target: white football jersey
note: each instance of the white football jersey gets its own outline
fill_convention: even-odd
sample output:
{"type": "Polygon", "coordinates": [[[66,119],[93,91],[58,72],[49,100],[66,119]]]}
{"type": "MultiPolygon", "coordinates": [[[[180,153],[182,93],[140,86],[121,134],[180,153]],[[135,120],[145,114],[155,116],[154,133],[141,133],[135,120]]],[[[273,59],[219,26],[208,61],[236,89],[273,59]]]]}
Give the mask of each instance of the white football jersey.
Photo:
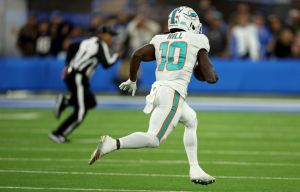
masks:
{"type": "Polygon", "coordinates": [[[169,86],[179,92],[180,95],[185,98],[187,94],[187,88],[190,81],[193,70],[197,62],[197,54],[200,49],[205,49],[208,53],[210,49],[209,41],[207,37],[203,34],[196,34],[188,32],[182,32],[163,34],[154,36],[150,42],[155,48],[155,53],[157,65],[156,70],[156,80],[155,84],[165,85],[169,86]]]}

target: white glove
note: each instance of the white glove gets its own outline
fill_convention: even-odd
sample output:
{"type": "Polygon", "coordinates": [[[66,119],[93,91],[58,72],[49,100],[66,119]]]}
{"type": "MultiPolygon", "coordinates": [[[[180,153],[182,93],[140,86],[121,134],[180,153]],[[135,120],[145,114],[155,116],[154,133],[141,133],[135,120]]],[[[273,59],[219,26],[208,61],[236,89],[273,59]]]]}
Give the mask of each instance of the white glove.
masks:
{"type": "Polygon", "coordinates": [[[134,96],[137,89],[137,87],[136,82],[134,82],[129,79],[127,81],[120,84],[119,88],[124,91],[128,90],[129,93],[132,92],[132,96],[134,96]]]}

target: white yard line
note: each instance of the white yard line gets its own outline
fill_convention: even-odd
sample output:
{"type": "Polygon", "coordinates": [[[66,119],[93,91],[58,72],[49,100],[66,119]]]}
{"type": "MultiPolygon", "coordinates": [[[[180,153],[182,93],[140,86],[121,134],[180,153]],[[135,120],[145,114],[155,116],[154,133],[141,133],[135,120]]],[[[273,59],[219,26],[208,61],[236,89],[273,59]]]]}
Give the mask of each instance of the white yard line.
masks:
{"type": "MultiPolygon", "coordinates": [[[[300,142],[295,141],[296,142],[290,142],[292,141],[286,139],[286,141],[279,141],[279,138],[270,140],[258,139],[260,140],[247,139],[243,139],[227,138],[227,140],[221,140],[221,138],[207,138],[200,136],[199,137],[198,141],[201,146],[236,146],[240,147],[245,146],[245,147],[254,146],[252,147],[257,146],[261,147],[262,146],[270,148],[271,147],[284,147],[287,149],[291,148],[292,149],[299,149],[300,145],[300,142]]],[[[28,139],[28,138],[33,136],[26,136],[26,139],[18,138],[6,137],[2,137],[0,140],[0,146],[7,146],[7,144],[12,143],[17,143],[21,146],[32,145],[36,146],[37,145],[45,145],[45,142],[51,142],[46,138],[48,134],[44,134],[43,137],[35,137],[35,139],[28,139]]],[[[87,145],[91,145],[95,146],[97,142],[97,139],[86,139],[74,138],[74,141],[73,139],[71,140],[72,144],[79,144],[82,146],[87,145]]],[[[172,146],[180,144],[181,146],[182,142],[182,138],[180,136],[180,140],[174,138],[167,141],[167,145],[172,145],[172,146]]],[[[292,139],[294,140],[294,138],[290,138],[292,139]]]]}
{"type": "MultiPolygon", "coordinates": [[[[150,190],[126,189],[115,189],[99,188],[95,189],[87,188],[65,188],[59,187],[61,188],[51,187],[38,187],[20,186],[0,186],[0,189],[13,189],[30,190],[54,190],[71,191],[107,191],[114,192],[118,191],[123,192],[160,192],[182,192],[180,191],[175,191],[163,190],[165,191],[159,190],[150,190]]],[[[187,192],[189,191],[184,191],[187,192]]]]}
{"type": "MultiPolygon", "coordinates": [[[[186,165],[189,163],[185,160],[146,160],[142,159],[132,160],[128,160],[108,159],[103,159],[99,162],[103,162],[102,166],[113,164],[121,164],[126,167],[126,164],[162,164],[171,165],[182,164],[186,165]]],[[[202,161],[199,163],[203,164],[224,165],[230,165],[251,166],[266,166],[277,167],[275,166],[284,167],[299,167],[300,165],[300,164],[296,163],[286,163],[258,162],[254,162],[232,161],[202,161]]],[[[57,158],[19,158],[7,157],[1,158],[0,156],[0,161],[25,161],[46,162],[86,162],[87,164],[88,159],[79,159],[57,158]]]]}
{"type": "Polygon", "coordinates": [[[28,112],[30,113],[26,112],[28,113],[0,113],[0,120],[33,120],[39,118],[39,114],[34,112],[28,112]]]}
{"type": "MultiPolygon", "coordinates": [[[[269,156],[289,156],[298,157],[300,156],[300,152],[282,152],[276,151],[251,151],[229,150],[200,150],[199,153],[203,154],[224,155],[242,155],[269,156]]],[[[4,147],[0,147],[0,151],[12,151],[39,152],[72,152],[77,153],[86,152],[90,152],[94,149],[92,148],[73,148],[75,149],[69,148],[57,148],[45,147],[38,148],[32,147],[28,148],[24,147],[16,148],[4,147]]],[[[174,150],[169,149],[163,150],[154,149],[150,150],[148,149],[144,150],[140,149],[138,150],[126,150],[126,153],[155,153],[162,154],[180,154],[184,153],[184,150],[174,150]]]]}
{"type": "MultiPolygon", "coordinates": [[[[252,139],[236,140],[232,139],[229,141],[225,141],[218,139],[217,140],[218,142],[212,139],[208,139],[204,142],[200,144],[203,144],[218,146],[220,145],[222,146],[226,145],[227,146],[260,146],[265,145],[269,147],[277,146],[296,147],[300,147],[300,143],[299,142],[291,143],[289,140],[288,142],[278,141],[278,139],[276,139],[268,141],[262,139],[260,140],[253,141],[252,139]]],[[[75,141],[74,139],[74,143],[81,144],[96,144],[97,142],[97,140],[93,139],[78,139],[75,141]]],[[[182,142],[180,138],[180,141],[176,140],[173,139],[172,141],[171,139],[167,141],[168,145],[177,145],[182,142]]],[[[200,143],[202,138],[200,135],[198,141],[200,143]]],[[[32,142],[24,142],[24,140],[22,141],[25,143],[32,144],[32,142]]]]}
{"type": "MultiPolygon", "coordinates": [[[[248,146],[258,147],[256,146],[262,147],[262,146],[270,148],[271,147],[284,147],[287,149],[291,148],[292,149],[299,149],[300,145],[300,142],[296,142],[296,141],[293,143],[289,141],[283,142],[285,141],[278,141],[278,139],[276,139],[268,141],[262,139],[260,140],[255,140],[255,141],[251,139],[237,140],[233,139],[223,141],[219,139],[218,138],[216,143],[216,139],[206,139],[205,141],[201,140],[201,136],[198,141],[201,146],[227,146],[250,147],[248,146]]],[[[35,145],[33,146],[40,145],[45,145],[45,140],[47,136],[47,134],[46,134],[42,137],[37,137],[36,136],[34,140],[25,139],[7,138],[1,138],[0,141],[0,145],[3,146],[7,146],[8,143],[17,143],[21,146],[30,145],[35,145]]],[[[75,138],[77,139],[72,140],[72,144],[79,144],[82,146],[86,145],[90,146],[91,144],[95,146],[97,142],[97,139],[79,139],[75,138]]],[[[178,145],[178,140],[171,139],[167,141],[167,145],[178,145]]],[[[180,143],[182,143],[181,138],[179,142],[180,143]]]]}
{"type": "Polygon", "coordinates": [[[285,152],[267,151],[245,151],[225,150],[204,150],[202,151],[199,152],[205,154],[210,154],[227,155],[247,155],[268,156],[300,156],[300,152],[285,152]]]}
{"type": "MultiPolygon", "coordinates": [[[[154,174],[140,173],[114,173],[94,172],[88,172],[60,171],[51,171],[31,170],[24,170],[0,169],[0,173],[14,173],[33,174],[37,174],[58,175],[85,175],[112,176],[120,176],[141,177],[158,177],[179,178],[186,178],[189,176],[187,175],[165,174],[160,174],[152,173],[154,174]]],[[[281,180],[300,181],[300,178],[286,177],[264,177],[244,176],[216,176],[217,178],[228,179],[242,179],[263,180],[281,180]]]]}
{"type": "MultiPolygon", "coordinates": [[[[273,133],[275,132],[265,131],[260,131],[244,132],[238,129],[239,133],[236,133],[237,129],[234,130],[228,130],[224,131],[214,130],[213,131],[209,130],[201,131],[199,135],[201,137],[199,138],[222,139],[229,139],[227,138],[236,139],[262,139],[267,137],[270,139],[274,138],[287,139],[287,140],[292,139],[297,139],[298,137],[298,132],[300,135],[300,131],[295,133],[296,132],[290,133],[284,133],[284,131],[273,133]]],[[[0,133],[15,134],[21,135],[26,134],[45,135],[49,134],[49,130],[48,130],[41,128],[19,128],[17,132],[16,130],[5,129],[0,128],[0,133]]],[[[80,135],[89,136],[98,136],[101,132],[103,130],[84,130],[86,131],[80,133],[80,135]]],[[[125,135],[129,134],[125,127],[121,127],[125,130],[122,131],[118,130],[110,130],[108,134],[118,134],[125,135]]],[[[183,136],[181,135],[174,137],[176,138],[180,138],[183,136]]],[[[21,137],[21,140],[25,140],[28,138],[26,137],[23,139],[21,137]]],[[[106,126],[105,129],[110,129],[110,128],[106,126]]],[[[284,130],[284,127],[279,129],[284,130]]],[[[90,139],[94,142],[96,140],[90,139]]],[[[115,128],[116,126],[115,127],[111,127],[112,128],[111,129],[115,128]]],[[[1,121],[1,117],[0,115],[0,119],[1,121]]]]}

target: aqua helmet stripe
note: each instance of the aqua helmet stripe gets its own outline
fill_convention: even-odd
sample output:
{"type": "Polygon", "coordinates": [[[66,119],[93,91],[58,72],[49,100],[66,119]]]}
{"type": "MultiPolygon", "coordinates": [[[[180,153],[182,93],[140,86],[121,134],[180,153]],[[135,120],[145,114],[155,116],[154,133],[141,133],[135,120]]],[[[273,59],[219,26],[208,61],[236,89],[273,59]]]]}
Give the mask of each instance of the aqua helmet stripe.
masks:
{"type": "Polygon", "coordinates": [[[171,24],[175,24],[175,16],[177,12],[178,9],[174,9],[176,10],[173,10],[171,18],[171,24]]]}
{"type": "Polygon", "coordinates": [[[183,14],[190,17],[196,17],[199,16],[195,13],[192,13],[188,14],[184,13],[183,14]]]}

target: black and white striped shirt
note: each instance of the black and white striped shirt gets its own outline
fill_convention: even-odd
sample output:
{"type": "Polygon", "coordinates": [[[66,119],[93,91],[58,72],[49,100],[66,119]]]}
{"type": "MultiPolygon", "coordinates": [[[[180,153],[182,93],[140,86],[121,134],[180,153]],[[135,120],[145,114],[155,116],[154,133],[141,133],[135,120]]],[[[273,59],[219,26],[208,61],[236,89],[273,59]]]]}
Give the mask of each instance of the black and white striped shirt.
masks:
{"type": "Polygon", "coordinates": [[[90,38],[85,40],[79,43],[75,43],[71,45],[70,46],[67,53],[66,61],[66,65],[73,70],[84,74],[88,77],[91,77],[94,72],[96,67],[98,63],[101,63],[104,68],[108,68],[114,64],[117,60],[118,58],[118,54],[116,53],[111,54],[108,45],[103,41],[102,41],[97,37],[92,37],[90,38]]]}

